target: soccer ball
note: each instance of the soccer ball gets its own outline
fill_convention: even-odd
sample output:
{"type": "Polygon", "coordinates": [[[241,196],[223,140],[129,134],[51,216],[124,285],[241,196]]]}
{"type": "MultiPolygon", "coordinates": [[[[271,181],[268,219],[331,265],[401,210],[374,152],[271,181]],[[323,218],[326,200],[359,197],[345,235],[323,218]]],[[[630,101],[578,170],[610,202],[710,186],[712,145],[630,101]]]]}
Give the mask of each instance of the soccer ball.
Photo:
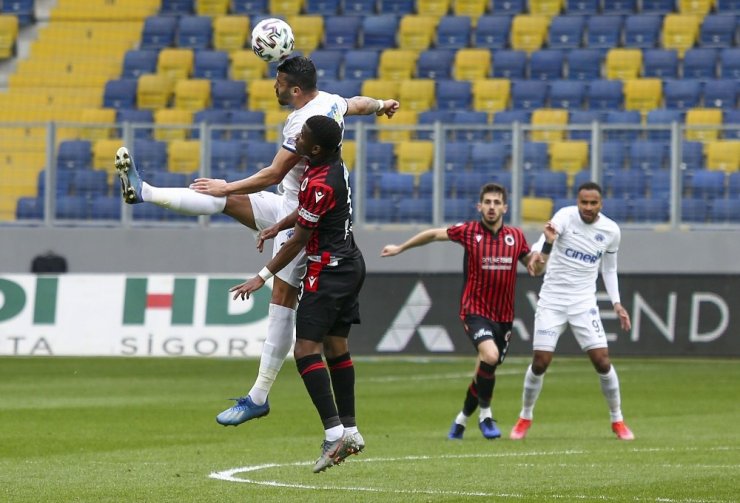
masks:
{"type": "Polygon", "coordinates": [[[292,52],[294,48],[294,36],[291,28],[286,22],[276,18],[269,18],[261,21],[255,26],[252,32],[251,39],[252,48],[255,54],[262,59],[268,62],[274,62],[282,60],[288,57],[292,52]]]}

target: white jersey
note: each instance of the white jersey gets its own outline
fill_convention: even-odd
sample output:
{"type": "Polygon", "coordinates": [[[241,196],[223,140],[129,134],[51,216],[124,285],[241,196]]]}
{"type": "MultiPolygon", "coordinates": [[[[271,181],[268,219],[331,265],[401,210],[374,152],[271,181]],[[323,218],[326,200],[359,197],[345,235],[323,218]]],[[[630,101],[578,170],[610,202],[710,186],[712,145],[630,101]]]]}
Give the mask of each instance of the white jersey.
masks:
{"type": "MultiPolygon", "coordinates": [[[[545,307],[561,307],[581,305],[588,308],[595,302],[596,282],[603,255],[617,253],[621,237],[620,229],[614,221],[602,214],[593,224],[587,224],[581,220],[577,206],[569,206],[557,211],[551,220],[558,232],[548,262],[543,284],[540,291],[538,305],[545,307]]],[[[544,234],[532,248],[537,251],[541,250],[544,239],[544,234]]]]}
{"type": "MultiPolygon", "coordinates": [[[[317,96],[307,103],[301,108],[293,111],[288,117],[283,129],[283,148],[295,153],[295,142],[306,120],[312,116],[319,115],[331,117],[338,123],[343,133],[344,130],[344,117],[348,108],[346,99],[338,95],[319,91],[317,96]]],[[[284,178],[281,184],[285,196],[293,207],[297,207],[300,181],[305,169],[305,160],[300,160],[284,178]]]]}

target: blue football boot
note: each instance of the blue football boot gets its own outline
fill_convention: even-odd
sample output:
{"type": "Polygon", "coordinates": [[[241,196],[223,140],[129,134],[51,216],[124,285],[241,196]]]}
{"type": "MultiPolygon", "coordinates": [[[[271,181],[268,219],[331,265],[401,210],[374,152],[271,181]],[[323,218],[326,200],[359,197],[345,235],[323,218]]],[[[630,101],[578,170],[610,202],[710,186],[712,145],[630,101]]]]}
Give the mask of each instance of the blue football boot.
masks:
{"type": "Polygon", "coordinates": [[[501,437],[501,432],[497,426],[496,421],[491,418],[486,418],[479,422],[479,427],[483,435],[487,439],[495,439],[501,437]]]}
{"type": "Polygon", "coordinates": [[[462,440],[465,429],[465,426],[457,423],[454,420],[448,434],[448,439],[455,440],[462,440]]]}
{"type": "Polygon", "coordinates": [[[216,419],[219,424],[226,426],[231,425],[236,426],[249,420],[265,416],[270,413],[269,401],[266,400],[263,405],[256,405],[249,396],[234,399],[237,403],[233,406],[225,410],[219,414],[216,419]]]}

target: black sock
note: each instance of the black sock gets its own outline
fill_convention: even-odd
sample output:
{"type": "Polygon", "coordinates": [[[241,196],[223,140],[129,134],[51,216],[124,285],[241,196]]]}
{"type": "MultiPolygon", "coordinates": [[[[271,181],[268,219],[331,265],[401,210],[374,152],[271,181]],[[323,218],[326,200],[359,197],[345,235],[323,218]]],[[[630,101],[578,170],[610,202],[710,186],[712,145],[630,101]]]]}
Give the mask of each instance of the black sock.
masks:
{"type": "Polygon", "coordinates": [[[327,358],[327,364],[329,368],[332,386],[340,419],[344,427],[351,427],[356,426],[355,413],[355,396],[354,392],[355,378],[355,370],[349,352],[334,358],[327,358]]]}
{"type": "Polygon", "coordinates": [[[312,354],[296,360],[297,367],[307,390],[320,416],[325,430],[337,426],[341,424],[333,397],[331,387],[330,378],[320,354],[312,354]]]}
{"type": "Polygon", "coordinates": [[[475,379],[473,379],[468,387],[462,411],[465,416],[471,416],[478,406],[479,401],[477,387],[475,379]]]}
{"type": "Polygon", "coordinates": [[[495,365],[491,365],[484,362],[480,362],[476,378],[479,404],[481,408],[485,408],[490,407],[495,383],[495,365]]]}

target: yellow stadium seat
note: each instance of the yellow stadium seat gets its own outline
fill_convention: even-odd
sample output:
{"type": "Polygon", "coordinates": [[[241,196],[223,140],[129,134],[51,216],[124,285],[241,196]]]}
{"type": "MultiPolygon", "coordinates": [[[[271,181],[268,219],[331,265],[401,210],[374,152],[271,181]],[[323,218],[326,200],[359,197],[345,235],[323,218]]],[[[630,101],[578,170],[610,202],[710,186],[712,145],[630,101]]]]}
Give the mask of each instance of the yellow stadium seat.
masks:
{"type": "Polygon", "coordinates": [[[94,14],[94,19],[102,21],[121,21],[142,20],[151,15],[156,15],[161,4],[160,0],[128,0],[119,2],[108,0],[59,0],[51,11],[51,21],[58,21],[73,22],[88,21],[94,14]]]}
{"type": "Polygon", "coordinates": [[[552,215],[554,205],[552,199],[548,198],[534,197],[523,197],[521,201],[522,206],[521,213],[523,221],[530,223],[543,223],[549,221],[552,215]]]}
{"type": "Polygon", "coordinates": [[[719,133],[719,127],[722,124],[723,118],[721,109],[707,108],[694,108],[688,110],[686,114],[686,139],[692,141],[700,141],[704,142],[717,140],[719,133]],[[711,126],[706,129],[699,126],[711,126]]]}
{"type": "Polygon", "coordinates": [[[175,108],[196,111],[198,111],[209,107],[211,98],[211,81],[208,79],[184,79],[176,81],[174,92],[175,108]]]}
{"type": "Polygon", "coordinates": [[[714,0],[678,0],[678,11],[682,14],[695,14],[703,16],[709,12],[714,4],[714,0]]]}
{"type": "Polygon", "coordinates": [[[408,173],[417,175],[429,171],[432,167],[434,156],[434,143],[429,141],[410,140],[412,141],[403,141],[397,145],[398,172],[403,173],[408,173]]]}
{"type": "Polygon", "coordinates": [[[398,81],[412,78],[415,70],[418,54],[416,51],[400,49],[386,49],[381,54],[379,64],[379,78],[387,80],[396,80],[398,81]]]}
{"type": "Polygon", "coordinates": [[[318,15],[300,15],[296,16],[289,16],[287,21],[292,28],[294,36],[294,47],[296,51],[300,51],[305,55],[309,54],[317,48],[323,39],[324,31],[324,20],[322,16],[318,15]]]}
{"type": "Polygon", "coordinates": [[[230,78],[233,80],[241,80],[248,82],[265,78],[267,70],[267,63],[255,55],[253,51],[249,50],[240,50],[231,54],[230,78]]]}
{"type": "Polygon", "coordinates": [[[157,74],[143,74],[138,78],[137,89],[137,106],[141,109],[158,109],[165,108],[168,104],[171,95],[168,77],[157,74]]]}
{"type": "Polygon", "coordinates": [[[729,172],[739,171],[740,167],[740,141],[735,140],[710,141],[706,147],[707,157],[706,165],[708,169],[715,170],[721,170],[729,172]]]}
{"type": "Polygon", "coordinates": [[[91,108],[82,110],[80,118],[80,122],[88,124],[90,126],[83,127],[80,131],[80,138],[91,141],[110,138],[113,134],[114,130],[110,125],[114,124],[116,120],[116,110],[108,108],[91,108]]]}
{"type": "Polygon", "coordinates": [[[274,85],[276,81],[265,79],[251,81],[248,85],[248,108],[252,110],[270,111],[271,110],[280,110],[280,105],[276,98],[274,85]]]}
{"type": "Polygon", "coordinates": [[[404,109],[422,112],[433,108],[435,103],[435,81],[431,79],[411,79],[401,81],[399,85],[399,99],[404,109]]]}
{"type": "Polygon", "coordinates": [[[154,131],[154,139],[163,141],[178,140],[185,140],[189,135],[191,129],[193,117],[193,113],[189,110],[169,109],[162,109],[154,111],[154,124],[157,126],[154,131]]]}
{"type": "Polygon", "coordinates": [[[607,51],[606,62],[606,69],[607,79],[618,80],[634,79],[640,76],[642,65],[642,50],[633,48],[614,48],[607,51]]]}
{"type": "Polygon", "coordinates": [[[191,174],[199,170],[200,166],[200,140],[194,140],[174,139],[168,143],[168,171],[178,173],[191,174]]]}
{"type": "MultiPolygon", "coordinates": [[[[531,122],[532,126],[545,126],[549,127],[556,126],[566,126],[568,123],[568,113],[566,110],[552,109],[538,109],[533,112],[531,122]]],[[[531,133],[531,141],[542,141],[546,142],[561,141],[564,137],[565,133],[565,129],[551,129],[547,130],[533,130],[531,133]]]]}
{"type": "Polygon", "coordinates": [[[196,0],[195,10],[198,15],[215,17],[216,16],[224,15],[228,12],[229,6],[229,0],[196,0]]]}
{"type": "Polygon", "coordinates": [[[213,23],[214,28],[213,39],[214,49],[230,52],[238,51],[243,49],[249,35],[250,21],[249,16],[220,16],[215,19],[213,23]]]}
{"type": "Polygon", "coordinates": [[[0,59],[5,59],[10,58],[14,55],[16,47],[16,43],[18,35],[18,17],[14,15],[0,15],[0,59]]]}
{"type": "Polygon", "coordinates": [[[380,96],[384,99],[398,99],[399,93],[400,82],[396,81],[379,79],[367,79],[362,82],[361,93],[364,96],[368,96],[373,97],[380,96]]]}
{"type": "MultiPolygon", "coordinates": [[[[389,127],[404,126],[412,126],[418,124],[418,117],[417,112],[406,110],[399,110],[390,121],[386,116],[376,117],[376,124],[389,127]]],[[[413,128],[409,128],[401,130],[380,129],[378,133],[379,141],[386,142],[397,143],[410,140],[413,132],[413,128]]]]}
{"type": "Polygon", "coordinates": [[[662,80],[655,78],[646,78],[644,79],[629,79],[624,82],[624,89],[625,109],[630,110],[638,110],[644,114],[653,109],[660,108],[662,100],[662,80]]]}
{"type": "Polygon", "coordinates": [[[163,48],[159,54],[157,64],[157,74],[163,75],[168,78],[172,89],[176,81],[189,78],[192,73],[194,61],[194,55],[193,50],[185,48],[163,48]]]}
{"type": "Polygon", "coordinates": [[[342,151],[341,155],[345,165],[350,172],[353,168],[356,160],[356,150],[357,148],[356,141],[350,140],[343,140],[342,145],[342,151]]]}
{"type": "Polygon", "coordinates": [[[281,110],[272,110],[265,113],[264,123],[265,127],[265,139],[268,141],[277,142],[278,139],[282,130],[283,125],[288,115],[288,111],[280,109],[281,110]]]}
{"type": "Polygon", "coordinates": [[[299,14],[303,5],[303,0],[269,0],[269,11],[272,15],[285,17],[299,14]]]}
{"type": "Polygon", "coordinates": [[[459,16],[467,16],[471,18],[473,25],[476,25],[479,17],[485,13],[488,2],[487,0],[452,0],[452,10],[454,15],[459,16]]]}
{"type": "Polygon", "coordinates": [[[574,175],[588,166],[589,146],[587,141],[561,141],[552,143],[549,148],[551,169],[554,171],[562,171],[568,173],[571,182],[574,175]]]}
{"type": "Polygon", "coordinates": [[[701,19],[699,16],[688,14],[667,14],[664,21],[662,33],[662,47],[665,49],[676,49],[681,59],[687,50],[693,47],[698,37],[701,19]]]}
{"type": "Polygon", "coordinates": [[[401,20],[399,30],[398,41],[399,39],[399,48],[409,50],[420,51],[428,49],[432,42],[439,19],[433,16],[409,15],[405,15],[401,20]]]}
{"type": "Polygon", "coordinates": [[[92,165],[93,169],[107,171],[109,175],[113,175],[115,171],[113,160],[116,152],[120,147],[124,145],[121,139],[103,139],[93,142],[93,154],[92,165]]]}
{"type": "Polygon", "coordinates": [[[429,15],[439,17],[447,15],[450,10],[451,0],[417,0],[417,11],[419,15],[429,15]]]}
{"type": "Polygon", "coordinates": [[[473,81],[472,89],[473,99],[473,109],[477,111],[494,112],[506,109],[509,103],[510,97],[511,82],[507,79],[480,79],[473,81]]]}
{"type": "Polygon", "coordinates": [[[455,55],[453,70],[453,77],[457,80],[468,80],[473,81],[486,78],[490,75],[491,55],[489,49],[475,48],[462,48],[457,51],[455,55]]]}
{"type": "Polygon", "coordinates": [[[510,42],[512,49],[525,51],[530,53],[541,48],[546,38],[549,24],[549,19],[544,16],[516,15],[513,20],[511,28],[510,38],[510,42]]]}
{"type": "Polygon", "coordinates": [[[563,7],[563,0],[529,0],[529,13],[533,15],[540,15],[552,17],[553,16],[557,16],[561,11],[563,7]]]}

